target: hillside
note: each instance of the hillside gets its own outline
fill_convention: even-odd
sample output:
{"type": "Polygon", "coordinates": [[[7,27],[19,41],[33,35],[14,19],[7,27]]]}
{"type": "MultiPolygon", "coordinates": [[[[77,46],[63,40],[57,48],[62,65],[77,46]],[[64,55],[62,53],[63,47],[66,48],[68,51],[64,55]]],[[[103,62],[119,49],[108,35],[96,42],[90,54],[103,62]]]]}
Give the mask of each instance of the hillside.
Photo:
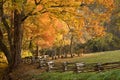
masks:
{"type": "Polygon", "coordinates": [[[87,54],[82,55],[84,56],[78,57],[70,58],[64,59],[60,59],[56,61],[60,62],[66,61],[71,62],[79,62],[92,63],[101,62],[102,63],[109,62],[113,62],[120,61],[120,50],[115,50],[117,51],[111,51],[99,52],[87,54]]]}

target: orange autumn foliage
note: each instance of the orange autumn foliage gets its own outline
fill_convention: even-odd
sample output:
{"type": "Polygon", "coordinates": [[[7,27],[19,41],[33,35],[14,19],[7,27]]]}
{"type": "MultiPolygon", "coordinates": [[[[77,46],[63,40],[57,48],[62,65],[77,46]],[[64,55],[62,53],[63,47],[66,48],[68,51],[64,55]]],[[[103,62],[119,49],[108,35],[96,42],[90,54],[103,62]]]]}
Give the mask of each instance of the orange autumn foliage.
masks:
{"type": "MultiPolygon", "coordinates": [[[[32,38],[34,43],[37,45],[41,46],[43,48],[51,47],[53,44],[55,40],[55,36],[57,36],[56,32],[57,33],[58,32],[62,32],[63,33],[65,28],[64,25],[65,24],[59,21],[59,20],[55,18],[55,20],[54,21],[50,19],[49,13],[46,13],[40,16],[35,17],[36,20],[37,18],[37,21],[33,23],[34,22],[30,23],[32,22],[28,20],[29,21],[25,21],[29,24],[26,24],[24,28],[25,28],[25,35],[28,39],[32,38]],[[53,21],[52,23],[50,22],[53,21]]],[[[32,18],[33,20],[35,19],[33,18],[32,18]]]]}
{"type": "MultiPolygon", "coordinates": [[[[108,22],[110,21],[111,11],[113,10],[114,6],[114,0],[42,0],[41,4],[40,4],[36,6],[34,12],[33,10],[33,14],[37,12],[40,13],[30,19],[27,24],[28,27],[26,28],[29,34],[27,34],[28,36],[33,38],[34,42],[38,45],[45,47],[47,47],[52,46],[55,40],[55,36],[59,33],[63,35],[67,35],[66,33],[68,32],[68,28],[64,27],[67,26],[64,24],[67,24],[73,27],[74,27],[74,32],[72,32],[72,34],[80,38],[84,35],[83,34],[87,32],[92,37],[97,37],[104,36],[105,34],[105,30],[102,24],[104,24],[104,22],[108,22]],[[40,12],[44,9],[45,11],[46,9],[45,13],[40,12]],[[94,6],[91,8],[90,10],[90,6],[94,6]],[[102,9],[103,9],[103,11],[102,13],[102,9]],[[105,12],[104,9],[105,7],[105,12]],[[102,6],[102,8],[100,7],[102,6]]],[[[28,0],[28,5],[30,4],[34,4],[34,0],[28,0]]],[[[32,8],[28,9],[30,10],[31,9],[32,11],[32,8]]]]}

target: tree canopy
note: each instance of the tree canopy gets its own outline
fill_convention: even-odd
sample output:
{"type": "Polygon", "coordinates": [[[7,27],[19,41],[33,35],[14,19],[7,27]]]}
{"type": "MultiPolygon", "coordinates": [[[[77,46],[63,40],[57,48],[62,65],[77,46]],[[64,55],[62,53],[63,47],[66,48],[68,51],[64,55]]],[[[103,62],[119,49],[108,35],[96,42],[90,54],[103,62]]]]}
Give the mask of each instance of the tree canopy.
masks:
{"type": "Polygon", "coordinates": [[[79,40],[76,41],[81,41],[81,39],[87,40],[105,35],[105,31],[104,24],[109,22],[110,20],[111,13],[114,8],[114,0],[0,0],[0,49],[4,52],[9,64],[13,66],[17,66],[21,61],[21,50],[23,46],[22,46],[25,40],[30,41],[32,40],[35,44],[40,46],[43,47],[50,47],[54,45],[52,44],[57,44],[57,40],[58,42],[64,38],[62,37],[66,37],[66,40],[71,40],[70,44],[72,45],[72,41],[73,37],[74,37],[79,40]]]}

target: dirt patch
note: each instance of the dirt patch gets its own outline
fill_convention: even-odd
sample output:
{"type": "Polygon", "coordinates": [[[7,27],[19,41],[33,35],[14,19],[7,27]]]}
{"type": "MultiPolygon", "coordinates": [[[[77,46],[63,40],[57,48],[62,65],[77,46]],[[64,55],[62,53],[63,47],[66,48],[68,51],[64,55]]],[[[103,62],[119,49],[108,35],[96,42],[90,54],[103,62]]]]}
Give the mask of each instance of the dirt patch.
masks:
{"type": "Polygon", "coordinates": [[[33,76],[41,73],[45,71],[41,69],[36,68],[39,66],[36,64],[20,64],[20,66],[18,68],[14,69],[12,73],[8,74],[11,76],[11,80],[35,80],[33,77],[33,76]]]}

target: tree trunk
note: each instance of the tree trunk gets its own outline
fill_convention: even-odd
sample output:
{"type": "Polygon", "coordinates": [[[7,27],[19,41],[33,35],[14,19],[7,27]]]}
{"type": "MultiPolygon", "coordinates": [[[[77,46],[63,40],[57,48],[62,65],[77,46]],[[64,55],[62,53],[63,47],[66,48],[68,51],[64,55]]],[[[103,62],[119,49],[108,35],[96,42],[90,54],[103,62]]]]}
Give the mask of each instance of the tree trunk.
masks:
{"type": "MultiPolygon", "coordinates": [[[[8,48],[8,46],[4,44],[2,39],[0,39],[0,48],[4,53],[7,59],[9,67],[7,68],[10,70],[8,70],[6,75],[5,76],[9,75],[9,72],[16,68],[21,62],[21,53],[22,39],[23,35],[22,22],[22,18],[21,14],[17,9],[17,8],[14,9],[12,13],[14,16],[12,16],[13,22],[11,22],[11,27],[9,24],[7,20],[7,19],[4,14],[4,10],[3,6],[4,4],[4,0],[1,0],[0,3],[0,14],[1,24],[2,22],[4,26],[2,26],[6,29],[8,37],[9,47],[11,48],[8,48]]],[[[13,3],[17,2],[15,1],[17,0],[12,0],[13,3]]],[[[4,78],[3,80],[5,80],[4,78]]]]}
{"type": "Polygon", "coordinates": [[[61,51],[60,50],[60,46],[57,51],[58,55],[58,58],[60,58],[61,51]]]}
{"type": "Polygon", "coordinates": [[[36,55],[34,56],[38,57],[39,55],[39,47],[40,46],[36,45],[36,55]]]}
{"type": "Polygon", "coordinates": [[[67,58],[67,53],[65,53],[65,58],[67,58]]]}
{"type": "Polygon", "coordinates": [[[13,64],[12,63],[12,59],[9,51],[6,46],[7,45],[3,45],[5,44],[0,40],[0,48],[4,53],[7,59],[9,65],[13,64]]]}
{"type": "Polygon", "coordinates": [[[20,64],[21,60],[21,48],[22,44],[23,30],[21,20],[21,14],[17,11],[19,10],[15,10],[14,13],[14,50],[12,51],[13,55],[12,53],[13,57],[13,66],[15,67],[20,64]]]}
{"type": "Polygon", "coordinates": [[[54,54],[56,60],[57,58],[57,52],[55,47],[54,50],[55,56],[54,54]]]}
{"type": "Polygon", "coordinates": [[[72,54],[73,50],[72,52],[73,48],[72,50],[73,42],[73,36],[71,36],[70,48],[71,59],[72,57],[73,59],[73,52],[72,54]]]}
{"type": "MultiPolygon", "coordinates": [[[[9,44],[11,44],[11,39],[12,37],[10,35],[10,29],[8,24],[6,20],[6,17],[4,15],[4,7],[3,9],[4,1],[2,0],[0,2],[0,23],[4,23],[3,24],[6,30],[7,31],[9,44]]],[[[2,50],[6,57],[9,65],[10,67],[12,64],[12,57],[10,52],[7,46],[4,44],[3,39],[3,34],[1,30],[0,29],[1,34],[0,39],[0,49],[2,50]]],[[[0,25],[0,27],[1,27],[1,26],[0,25]]],[[[11,47],[11,46],[10,45],[10,47],[11,47]]]]}
{"type": "Polygon", "coordinates": [[[33,48],[32,39],[31,37],[29,44],[29,48],[30,52],[34,53],[33,52],[33,48]]]}
{"type": "Polygon", "coordinates": [[[59,53],[62,59],[62,46],[60,46],[60,52],[59,53]]]}

